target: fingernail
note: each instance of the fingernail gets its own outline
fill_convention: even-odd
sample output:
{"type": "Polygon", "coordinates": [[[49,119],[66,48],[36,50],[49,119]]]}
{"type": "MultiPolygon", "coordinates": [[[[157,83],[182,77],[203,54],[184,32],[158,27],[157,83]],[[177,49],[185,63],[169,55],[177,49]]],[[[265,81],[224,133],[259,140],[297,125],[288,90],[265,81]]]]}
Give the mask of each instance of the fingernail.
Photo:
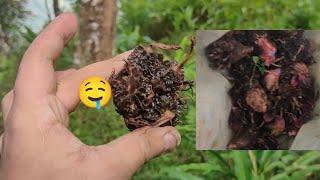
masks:
{"type": "Polygon", "coordinates": [[[170,132],[166,134],[165,134],[164,138],[166,151],[170,151],[175,149],[180,143],[181,141],[181,137],[179,133],[180,132],[170,132]]]}

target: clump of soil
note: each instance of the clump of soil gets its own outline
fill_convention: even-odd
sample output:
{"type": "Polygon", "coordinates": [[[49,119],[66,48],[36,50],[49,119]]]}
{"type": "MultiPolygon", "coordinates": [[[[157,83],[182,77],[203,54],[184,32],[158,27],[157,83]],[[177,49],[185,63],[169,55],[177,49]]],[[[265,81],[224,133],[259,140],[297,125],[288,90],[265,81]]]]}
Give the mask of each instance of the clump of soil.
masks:
{"type": "Polygon", "coordinates": [[[192,88],[193,81],[186,81],[184,77],[183,67],[193,50],[194,44],[194,39],[192,38],[189,51],[184,58],[181,64],[179,64],[175,61],[164,60],[163,54],[157,53],[154,49],[154,47],[166,50],[177,50],[182,48],[174,45],[168,45],[157,43],[146,47],[140,46],[136,47],[125,61],[126,63],[124,68],[117,74],[113,74],[109,79],[112,90],[113,101],[116,107],[117,112],[123,116],[125,123],[129,130],[133,130],[145,126],[174,126],[178,123],[179,116],[186,104],[186,99],[181,96],[180,92],[192,88]]]}
{"type": "Polygon", "coordinates": [[[303,30],[294,30],[290,31],[230,31],[216,41],[212,43],[205,49],[205,53],[209,61],[209,66],[214,69],[222,69],[228,73],[223,74],[233,85],[229,92],[232,102],[232,109],[229,116],[229,126],[234,131],[234,136],[227,147],[230,149],[285,149],[281,144],[281,139],[290,137],[294,138],[303,124],[312,119],[314,106],[318,98],[318,92],[314,85],[314,79],[310,73],[310,66],[315,63],[313,55],[314,49],[311,42],[305,38],[303,30]]]}

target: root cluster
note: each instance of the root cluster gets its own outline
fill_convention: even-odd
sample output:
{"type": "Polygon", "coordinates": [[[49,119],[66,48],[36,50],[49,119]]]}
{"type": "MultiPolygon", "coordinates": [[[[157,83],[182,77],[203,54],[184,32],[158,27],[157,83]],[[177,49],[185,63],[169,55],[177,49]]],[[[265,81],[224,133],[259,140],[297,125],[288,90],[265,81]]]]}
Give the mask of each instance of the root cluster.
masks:
{"type": "Polygon", "coordinates": [[[192,88],[193,82],[184,80],[183,66],[189,57],[193,49],[194,43],[193,38],[190,49],[185,58],[180,65],[175,61],[164,60],[163,54],[155,52],[155,47],[166,50],[176,50],[181,49],[179,46],[156,43],[147,47],[137,46],[125,61],[126,63],[124,68],[117,74],[113,74],[109,79],[112,89],[113,101],[116,107],[117,112],[122,115],[129,130],[133,130],[145,126],[174,126],[177,124],[180,114],[187,103],[180,94],[180,92],[189,88],[192,88]]]}

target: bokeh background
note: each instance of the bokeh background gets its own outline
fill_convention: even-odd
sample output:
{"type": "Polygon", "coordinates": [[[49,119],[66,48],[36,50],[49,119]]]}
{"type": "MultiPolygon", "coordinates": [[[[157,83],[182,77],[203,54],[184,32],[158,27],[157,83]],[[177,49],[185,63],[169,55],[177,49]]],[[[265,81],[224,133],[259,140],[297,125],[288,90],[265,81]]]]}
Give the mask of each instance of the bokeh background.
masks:
{"type": "MultiPolygon", "coordinates": [[[[56,70],[64,70],[69,68],[78,67],[107,58],[133,48],[140,44],[147,44],[154,41],[171,44],[177,44],[187,50],[189,43],[190,36],[195,36],[196,30],[205,29],[320,29],[320,2],[316,0],[292,1],[271,0],[267,2],[262,0],[250,1],[227,0],[223,1],[211,0],[181,0],[177,1],[165,0],[111,0],[105,1],[93,0],[0,0],[0,99],[12,88],[19,63],[24,52],[31,42],[49,21],[61,12],[70,11],[77,13],[80,19],[80,31],[66,47],[56,66],[56,70]],[[105,12],[114,12],[107,16],[105,12]],[[108,41],[103,44],[99,41],[108,41]]],[[[195,87],[193,93],[189,91],[184,94],[189,100],[189,108],[181,115],[181,123],[177,127],[182,135],[182,142],[178,150],[170,154],[154,159],[137,172],[133,179],[189,179],[193,180],[206,179],[320,179],[320,152],[316,151],[195,151],[195,144],[195,91],[195,87]]],[[[111,102],[103,111],[89,109],[80,104],[76,111],[71,114],[70,127],[71,131],[84,142],[91,145],[97,145],[106,143],[128,132],[121,117],[114,111],[114,107],[111,102]]],[[[194,53],[185,67],[186,79],[195,79],[195,58],[194,53]]],[[[165,53],[167,59],[181,60],[184,55],[183,51],[165,53]]],[[[0,133],[3,129],[2,114],[0,111],[0,133]]]]}

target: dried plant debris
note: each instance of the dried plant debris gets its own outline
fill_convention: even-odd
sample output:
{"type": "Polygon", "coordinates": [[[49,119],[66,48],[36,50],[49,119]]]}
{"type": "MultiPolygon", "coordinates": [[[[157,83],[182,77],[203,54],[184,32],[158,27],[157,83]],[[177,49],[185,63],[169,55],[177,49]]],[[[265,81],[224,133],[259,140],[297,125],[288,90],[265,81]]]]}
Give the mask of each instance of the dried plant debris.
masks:
{"type": "Polygon", "coordinates": [[[229,116],[229,124],[234,133],[234,136],[227,147],[230,149],[277,149],[284,148],[280,142],[283,137],[290,137],[294,138],[303,124],[312,119],[314,106],[318,98],[318,92],[314,85],[314,79],[310,73],[310,66],[315,63],[313,55],[314,49],[311,42],[305,38],[303,30],[286,31],[230,31],[216,41],[206,47],[205,52],[211,68],[227,71],[227,78],[233,85],[229,92],[232,102],[233,107],[229,116]]]}
{"type": "Polygon", "coordinates": [[[117,74],[113,74],[109,79],[112,89],[113,101],[117,109],[117,112],[122,115],[129,130],[133,130],[145,126],[175,126],[178,121],[179,115],[185,107],[187,102],[186,98],[182,97],[180,93],[181,91],[189,89],[193,87],[193,81],[186,81],[183,72],[183,66],[188,59],[193,50],[195,40],[192,38],[189,51],[179,65],[176,61],[165,60],[162,54],[155,51],[154,47],[166,50],[176,50],[181,49],[179,46],[156,43],[146,47],[140,46],[136,47],[125,61],[126,63],[124,68],[117,74]]]}

